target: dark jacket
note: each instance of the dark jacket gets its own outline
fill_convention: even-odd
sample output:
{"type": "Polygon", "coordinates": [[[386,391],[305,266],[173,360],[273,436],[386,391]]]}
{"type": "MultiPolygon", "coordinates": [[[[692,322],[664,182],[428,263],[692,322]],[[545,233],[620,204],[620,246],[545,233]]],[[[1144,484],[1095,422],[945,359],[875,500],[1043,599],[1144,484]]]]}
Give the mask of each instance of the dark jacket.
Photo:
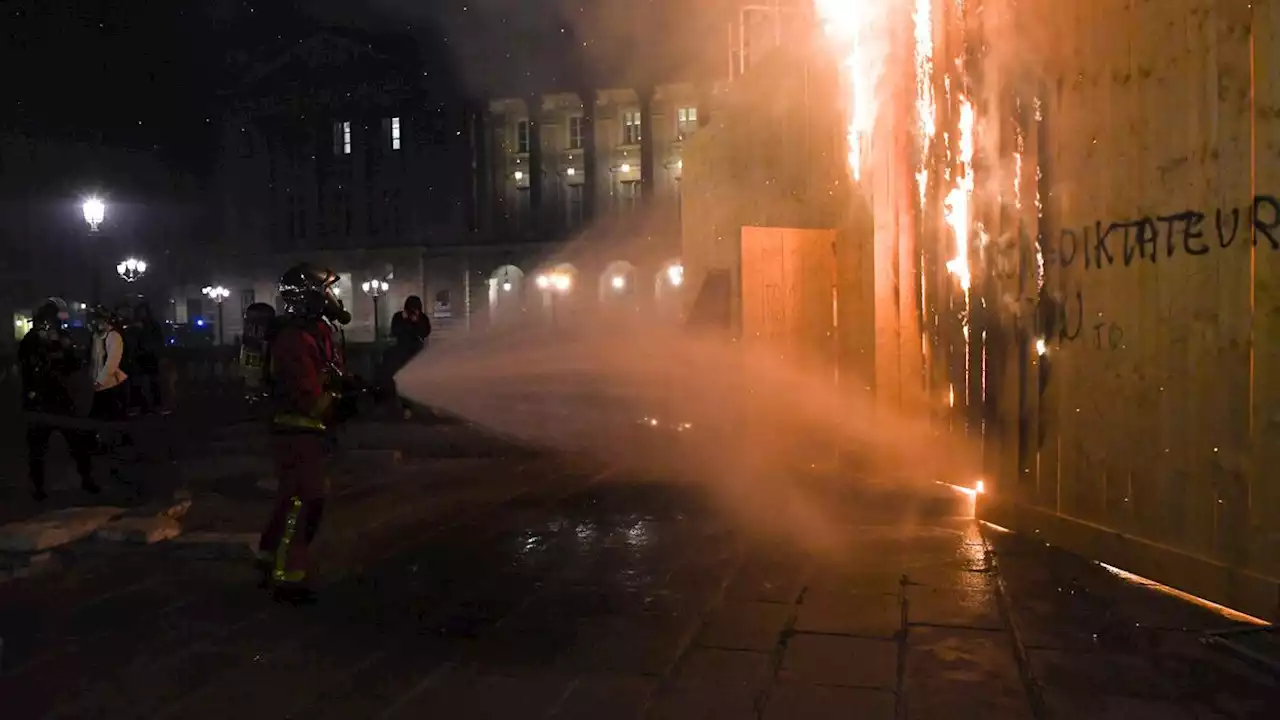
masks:
{"type": "Polygon", "coordinates": [[[23,386],[22,406],[25,411],[64,415],[74,415],[77,409],[72,390],[73,376],[84,367],[84,362],[73,346],[70,334],[63,330],[57,330],[50,336],[46,336],[42,331],[33,329],[26,334],[20,343],[18,353],[23,386]]]}
{"type": "Polygon", "coordinates": [[[148,316],[134,321],[126,334],[126,344],[132,344],[134,371],[143,374],[157,374],[159,370],[159,363],[160,357],[165,348],[164,330],[159,323],[148,316]]]}
{"type": "Polygon", "coordinates": [[[411,319],[401,310],[393,316],[391,324],[391,334],[396,346],[397,354],[405,362],[424,348],[432,329],[430,321],[425,313],[418,313],[415,321],[411,319]]]}

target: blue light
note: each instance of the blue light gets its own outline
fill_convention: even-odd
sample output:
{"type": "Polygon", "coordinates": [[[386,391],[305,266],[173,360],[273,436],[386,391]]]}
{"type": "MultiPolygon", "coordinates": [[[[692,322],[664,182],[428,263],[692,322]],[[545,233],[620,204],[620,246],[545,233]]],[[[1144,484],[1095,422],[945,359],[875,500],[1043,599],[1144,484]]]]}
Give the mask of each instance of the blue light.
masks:
{"type": "Polygon", "coordinates": [[[203,327],[205,323],[204,323],[203,319],[197,319],[196,324],[199,327],[203,327]]]}

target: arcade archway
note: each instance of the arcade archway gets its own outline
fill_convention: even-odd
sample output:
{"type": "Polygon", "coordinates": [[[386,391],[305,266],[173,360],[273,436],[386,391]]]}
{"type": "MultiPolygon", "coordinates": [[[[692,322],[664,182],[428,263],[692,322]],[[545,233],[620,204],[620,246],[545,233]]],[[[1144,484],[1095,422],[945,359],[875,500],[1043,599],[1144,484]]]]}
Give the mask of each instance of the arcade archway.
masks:
{"type": "Polygon", "coordinates": [[[498,267],[488,279],[488,293],[490,322],[494,324],[517,320],[523,312],[525,275],[519,267],[509,264],[498,267]]]}
{"type": "Polygon", "coordinates": [[[620,260],[609,263],[601,274],[598,280],[598,295],[601,303],[612,304],[621,301],[634,299],[637,291],[636,267],[629,262],[620,260]]]}

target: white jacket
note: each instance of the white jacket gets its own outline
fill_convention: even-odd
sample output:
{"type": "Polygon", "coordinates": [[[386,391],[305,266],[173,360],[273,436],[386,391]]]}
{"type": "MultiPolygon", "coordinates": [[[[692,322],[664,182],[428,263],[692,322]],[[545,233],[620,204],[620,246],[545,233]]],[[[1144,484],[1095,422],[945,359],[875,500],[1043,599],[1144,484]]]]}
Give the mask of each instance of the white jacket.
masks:
{"type": "Polygon", "coordinates": [[[127,376],[119,367],[123,353],[123,338],[118,331],[112,329],[103,334],[95,334],[92,352],[92,358],[95,382],[98,390],[105,390],[118,386],[126,380],[127,376]]]}

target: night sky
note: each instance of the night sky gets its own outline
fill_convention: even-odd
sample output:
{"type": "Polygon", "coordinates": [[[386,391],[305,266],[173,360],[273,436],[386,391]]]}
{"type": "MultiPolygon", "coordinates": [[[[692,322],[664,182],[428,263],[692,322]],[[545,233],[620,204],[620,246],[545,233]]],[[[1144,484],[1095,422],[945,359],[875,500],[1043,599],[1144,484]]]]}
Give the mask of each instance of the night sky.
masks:
{"type": "Polygon", "coordinates": [[[0,126],[39,138],[72,139],[154,151],[177,166],[199,173],[209,169],[221,91],[236,87],[235,58],[251,57],[332,23],[411,37],[422,47],[421,58],[460,78],[467,93],[479,97],[517,94],[531,90],[571,89],[587,82],[596,86],[617,86],[686,75],[722,51],[707,38],[719,39],[722,25],[713,12],[724,0],[423,0],[163,0],[5,0],[0,28],[0,61],[6,69],[5,103],[14,104],[0,115],[0,126]]]}

